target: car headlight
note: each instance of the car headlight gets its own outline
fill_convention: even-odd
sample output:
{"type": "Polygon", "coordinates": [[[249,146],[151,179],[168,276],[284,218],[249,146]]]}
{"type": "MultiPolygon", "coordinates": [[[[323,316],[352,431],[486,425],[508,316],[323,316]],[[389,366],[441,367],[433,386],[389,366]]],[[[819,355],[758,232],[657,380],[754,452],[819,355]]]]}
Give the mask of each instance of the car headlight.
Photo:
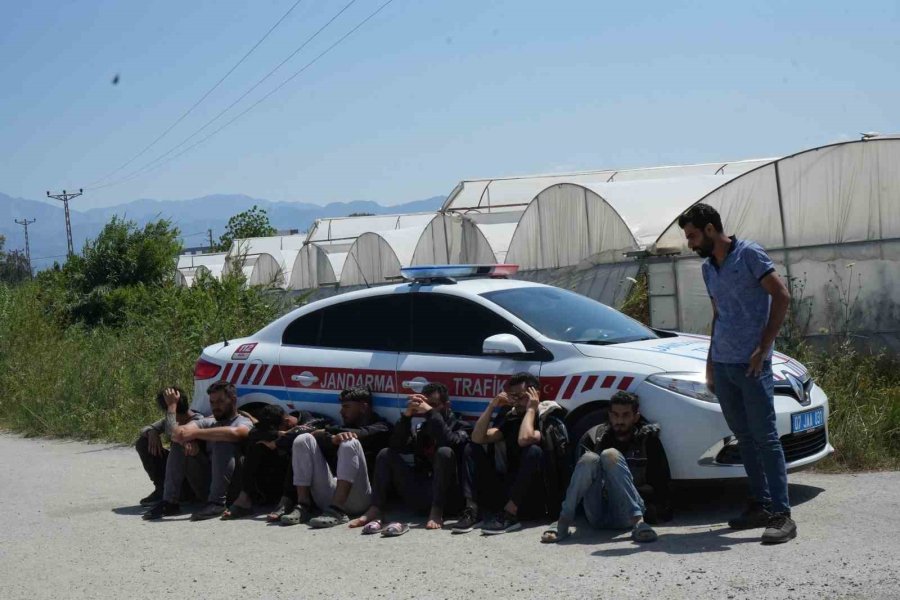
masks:
{"type": "Polygon", "coordinates": [[[665,389],[699,400],[712,403],[718,403],[718,399],[714,394],[710,392],[707,386],[705,374],[697,373],[665,373],[648,376],[647,381],[652,384],[665,389]]]}

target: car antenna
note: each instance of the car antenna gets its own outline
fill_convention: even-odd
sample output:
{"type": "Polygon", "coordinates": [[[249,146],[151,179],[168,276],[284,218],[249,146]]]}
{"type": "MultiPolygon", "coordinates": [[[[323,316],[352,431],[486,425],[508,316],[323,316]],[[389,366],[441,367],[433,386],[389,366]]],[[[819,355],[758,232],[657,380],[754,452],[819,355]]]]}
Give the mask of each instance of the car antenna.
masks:
{"type": "Polygon", "coordinates": [[[355,263],[356,263],[359,270],[360,275],[363,279],[367,288],[371,287],[364,274],[363,270],[356,257],[352,252],[349,252],[350,256],[352,256],[355,263]]]}

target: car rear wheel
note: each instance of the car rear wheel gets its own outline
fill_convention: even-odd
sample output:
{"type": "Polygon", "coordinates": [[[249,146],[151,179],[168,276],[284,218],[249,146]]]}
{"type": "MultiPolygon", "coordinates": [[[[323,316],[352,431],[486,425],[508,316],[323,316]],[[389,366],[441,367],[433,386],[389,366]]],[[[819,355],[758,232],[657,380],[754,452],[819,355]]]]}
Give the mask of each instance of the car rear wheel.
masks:
{"type": "Polygon", "coordinates": [[[593,446],[590,436],[591,431],[599,424],[606,422],[608,409],[604,406],[592,411],[579,418],[571,429],[570,439],[574,442],[572,449],[573,454],[572,458],[574,463],[587,451],[592,450],[593,446]]]}

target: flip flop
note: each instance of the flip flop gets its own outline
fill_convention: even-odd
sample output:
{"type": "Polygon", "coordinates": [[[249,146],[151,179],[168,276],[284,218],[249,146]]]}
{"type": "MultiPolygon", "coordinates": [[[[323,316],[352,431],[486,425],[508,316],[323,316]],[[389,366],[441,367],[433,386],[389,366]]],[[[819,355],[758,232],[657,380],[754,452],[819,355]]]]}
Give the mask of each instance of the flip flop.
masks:
{"type": "Polygon", "coordinates": [[[375,519],[364,526],[362,530],[362,535],[370,535],[375,534],[382,533],[383,529],[382,523],[379,519],[375,519]]]}
{"type": "Polygon", "coordinates": [[[559,521],[552,523],[542,534],[541,539],[541,543],[556,543],[569,537],[570,534],[569,525],[565,522],[561,528],[559,521]],[[548,534],[554,535],[554,539],[548,539],[548,534]],[[561,535],[560,531],[564,532],[561,535]]]}
{"type": "Polygon", "coordinates": [[[406,523],[394,522],[387,525],[382,532],[382,537],[398,537],[404,534],[409,531],[409,525],[406,523]]]}

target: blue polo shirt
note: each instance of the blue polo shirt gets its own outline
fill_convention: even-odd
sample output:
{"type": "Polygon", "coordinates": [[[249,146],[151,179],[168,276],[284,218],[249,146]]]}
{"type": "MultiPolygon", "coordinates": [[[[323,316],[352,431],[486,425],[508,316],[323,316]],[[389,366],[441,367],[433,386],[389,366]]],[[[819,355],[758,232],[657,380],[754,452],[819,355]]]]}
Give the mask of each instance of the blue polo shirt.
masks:
{"type": "MultiPolygon", "coordinates": [[[[732,237],[732,243],[722,266],[717,266],[714,257],[709,257],[702,266],[702,273],[709,295],[715,302],[718,313],[713,336],[711,354],[713,362],[732,364],[747,364],[753,352],[758,346],[769,317],[771,298],[760,283],[763,278],[776,270],[774,264],[761,246],[754,242],[742,240],[732,237]]],[[[768,360],[772,358],[771,349],[768,360]]]]}

